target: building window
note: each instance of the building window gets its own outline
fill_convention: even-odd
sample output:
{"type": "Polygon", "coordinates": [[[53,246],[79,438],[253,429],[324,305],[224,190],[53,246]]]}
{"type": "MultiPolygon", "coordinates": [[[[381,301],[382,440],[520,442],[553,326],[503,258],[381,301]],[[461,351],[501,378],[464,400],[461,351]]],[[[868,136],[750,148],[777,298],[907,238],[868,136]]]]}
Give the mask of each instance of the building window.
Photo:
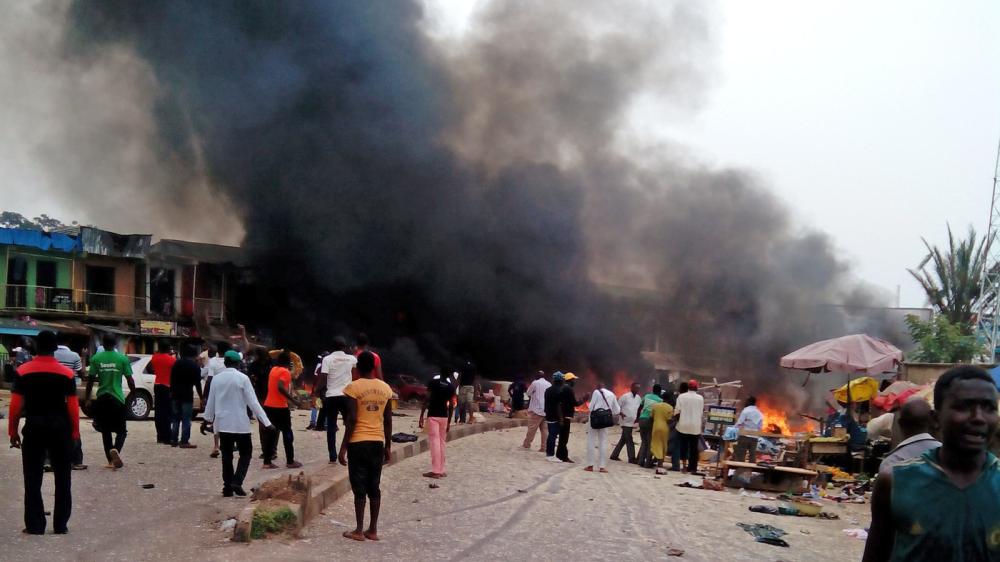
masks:
{"type": "Polygon", "coordinates": [[[92,266],[86,266],[86,279],[87,301],[88,306],[91,311],[111,312],[115,311],[115,271],[114,267],[92,266]]]}

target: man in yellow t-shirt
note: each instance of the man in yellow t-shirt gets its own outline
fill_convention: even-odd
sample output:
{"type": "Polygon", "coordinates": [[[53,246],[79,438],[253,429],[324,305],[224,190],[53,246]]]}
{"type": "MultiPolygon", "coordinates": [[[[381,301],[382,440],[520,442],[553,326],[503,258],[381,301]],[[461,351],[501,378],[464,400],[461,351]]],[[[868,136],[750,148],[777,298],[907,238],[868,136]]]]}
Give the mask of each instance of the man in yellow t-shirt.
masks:
{"type": "Polygon", "coordinates": [[[340,464],[348,466],[349,478],[354,496],[357,526],[355,530],[345,532],[343,536],[355,540],[379,540],[377,533],[377,522],[380,505],[380,479],[383,464],[389,461],[392,429],[391,408],[389,404],[393,394],[388,384],[375,378],[375,356],[370,352],[364,351],[357,358],[357,368],[360,378],[347,385],[343,392],[348,397],[345,424],[345,431],[338,457],[340,464]],[[371,500],[369,529],[362,532],[366,499],[371,500]]]}

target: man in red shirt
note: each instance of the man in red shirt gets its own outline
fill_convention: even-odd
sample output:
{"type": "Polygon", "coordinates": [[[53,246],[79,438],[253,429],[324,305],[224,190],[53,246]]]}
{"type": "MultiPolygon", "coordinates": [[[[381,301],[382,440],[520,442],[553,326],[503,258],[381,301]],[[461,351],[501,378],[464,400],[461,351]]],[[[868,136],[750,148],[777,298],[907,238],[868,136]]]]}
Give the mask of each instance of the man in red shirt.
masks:
{"type": "MultiPolygon", "coordinates": [[[[276,360],[276,364],[270,371],[268,377],[268,391],[262,406],[272,424],[281,434],[285,452],[286,468],[300,468],[302,464],[294,460],[294,436],[292,430],[289,402],[298,407],[298,401],[291,392],[292,378],[289,368],[291,364],[291,357],[288,351],[282,351],[276,360]]],[[[272,431],[262,434],[265,440],[262,444],[264,459],[263,468],[268,469],[278,468],[272,462],[277,456],[277,432],[272,431]]]]}
{"type": "Polygon", "coordinates": [[[170,390],[170,383],[171,371],[176,359],[167,343],[161,342],[158,347],[158,352],[152,356],[145,371],[154,373],[154,415],[157,443],[170,445],[172,440],[171,424],[172,414],[172,404],[170,390]]]}
{"type": "Polygon", "coordinates": [[[11,447],[21,449],[24,486],[24,533],[41,535],[45,532],[46,520],[41,491],[45,458],[49,457],[54,474],[55,498],[53,529],[56,534],[66,534],[71,511],[71,455],[74,441],[79,438],[79,406],[72,371],[59,363],[53,356],[57,346],[55,333],[43,330],[37,337],[36,345],[38,357],[20,366],[12,389],[8,427],[11,447]],[[19,424],[22,417],[26,419],[23,443],[19,433],[19,424]]]}
{"type": "MultiPolygon", "coordinates": [[[[367,351],[373,355],[375,362],[374,378],[380,380],[384,380],[381,359],[377,353],[369,349],[369,337],[364,333],[359,333],[357,339],[357,346],[354,353],[355,357],[359,357],[363,352],[367,351]]],[[[353,375],[353,380],[358,380],[359,376],[356,370],[353,375]]]]}

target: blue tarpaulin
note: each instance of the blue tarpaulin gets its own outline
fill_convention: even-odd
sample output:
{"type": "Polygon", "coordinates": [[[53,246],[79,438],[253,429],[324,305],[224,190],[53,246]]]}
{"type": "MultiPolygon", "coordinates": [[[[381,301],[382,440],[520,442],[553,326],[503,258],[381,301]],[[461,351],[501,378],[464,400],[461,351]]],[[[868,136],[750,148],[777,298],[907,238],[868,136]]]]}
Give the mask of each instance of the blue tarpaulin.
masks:
{"type": "Polygon", "coordinates": [[[1000,365],[987,371],[990,374],[999,390],[1000,388],[1000,365]]]}
{"type": "Polygon", "coordinates": [[[75,237],[59,233],[47,233],[39,230],[0,228],[0,244],[4,244],[35,248],[43,250],[54,250],[66,252],[78,251],[82,247],[80,241],[75,237]]]}

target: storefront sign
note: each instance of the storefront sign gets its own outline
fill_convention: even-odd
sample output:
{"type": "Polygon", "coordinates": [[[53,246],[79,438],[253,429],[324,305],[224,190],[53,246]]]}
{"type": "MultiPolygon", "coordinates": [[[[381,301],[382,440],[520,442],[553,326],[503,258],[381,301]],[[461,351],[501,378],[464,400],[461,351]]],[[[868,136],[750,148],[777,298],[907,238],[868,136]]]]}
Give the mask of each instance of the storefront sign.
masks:
{"type": "Polygon", "coordinates": [[[710,405],[708,408],[707,422],[711,423],[730,424],[734,424],[736,420],[736,408],[714,405],[710,405]]]}
{"type": "Polygon", "coordinates": [[[172,336],[176,335],[177,331],[176,323],[168,321],[140,320],[140,334],[144,335],[165,336],[172,336]]]}

